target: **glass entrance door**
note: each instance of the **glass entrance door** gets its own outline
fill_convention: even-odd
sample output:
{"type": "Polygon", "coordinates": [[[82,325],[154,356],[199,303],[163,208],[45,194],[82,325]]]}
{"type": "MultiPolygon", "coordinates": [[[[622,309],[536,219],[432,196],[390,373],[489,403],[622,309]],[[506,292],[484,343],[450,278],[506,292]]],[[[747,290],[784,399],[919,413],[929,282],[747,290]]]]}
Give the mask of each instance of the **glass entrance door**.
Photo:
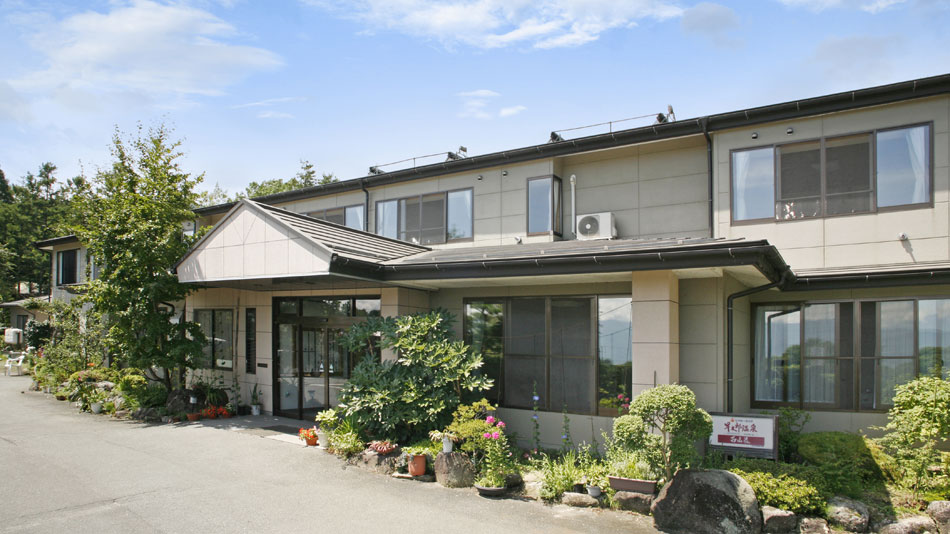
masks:
{"type": "Polygon", "coordinates": [[[326,379],[326,357],[327,351],[326,343],[327,329],[302,328],[302,341],[301,348],[302,364],[301,368],[302,372],[303,402],[302,408],[305,413],[315,412],[328,406],[326,379]]]}
{"type": "Polygon", "coordinates": [[[292,412],[296,415],[299,409],[300,397],[300,375],[298,361],[297,341],[299,326],[290,324],[279,324],[277,331],[277,344],[275,352],[276,358],[275,367],[277,374],[277,386],[276,391],[277,397],[275,404],[276,410],[285,413],[292,412]]]}
{"type": "Polygon", "coordinates": [[[342,328],[325,328],[288,324],[277,324],[276,364],[278,405],[279,415],[304,419],[310,418],[319,411],[337,404],[339,392],[349,375],[349,354],[340,340],[346,331],[342,328]]]}

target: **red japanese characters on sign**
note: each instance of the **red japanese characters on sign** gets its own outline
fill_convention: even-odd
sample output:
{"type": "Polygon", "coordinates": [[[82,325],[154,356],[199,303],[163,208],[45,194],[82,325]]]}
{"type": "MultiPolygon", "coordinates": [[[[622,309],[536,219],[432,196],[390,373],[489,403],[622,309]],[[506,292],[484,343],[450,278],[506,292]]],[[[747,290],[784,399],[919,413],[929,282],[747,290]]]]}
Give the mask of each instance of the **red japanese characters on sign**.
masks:
{"type": "Polygon", "coordinates": [[[736,449],[759,453],[756,455],[768,455],[775,447],[775,416],[765,416],[726,414],[712,414],[713,424],[713,431],[709,442],[710,446],[729,449],[736,449]]]}

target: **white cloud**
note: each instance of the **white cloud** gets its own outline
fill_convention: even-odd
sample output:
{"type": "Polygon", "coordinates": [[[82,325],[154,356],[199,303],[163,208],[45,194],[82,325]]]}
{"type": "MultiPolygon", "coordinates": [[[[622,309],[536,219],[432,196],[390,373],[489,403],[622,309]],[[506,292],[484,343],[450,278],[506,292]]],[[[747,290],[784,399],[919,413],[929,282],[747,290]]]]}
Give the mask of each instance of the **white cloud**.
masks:
{"type": "Polygon", "coordinates": [[[491,98],[500,96],[500,94],[494,91],[486,89],[480,89],[476,90],[458,93],[458,96],[465,98],[491,98]]]}
{"type": "Polygon", "coordinates": [[[7,121],[19,122],[29,120],[30,116],[29,109],[23,99],[10,84],[0,79],[0,121],[7,121]]]}
{"type": "Polygon", "coordinates": [[[206,11],[180,4],[165,5],[148,0],[135,0],[114,6],[108,13],[86,11],[49,24],[25,29],[31,33],[30,45],[45,56],[44,67],[11,81],[12,85],[22,92],[46,92],[62,87],[103,93],[131,91],[175,101],[195,95],[220,95],[230,85],[254,72],[276,68],[283,64],[280,57],[266,49],[229,43],[239,33],[232,25],[206,11]]]}
{"type": "Polygon", "coordinates": [[[257,118],[266,119],[291,119],[295,117],[291,114],[283,112],[269,111],[263,111],[257,114],[257,118]]]}
{"type": "Polygon", "coordinates": [[[537,48],[551,48],[577,46],[598,39],[603,33],[616,28],[630,28],[643,19],[663,20],[680,16],[684,12],[673,0],[315,0],[302,0],[304,3],[333,11],[344,17],[358,20],[367,26],[368,32],[384,29],[438,41],[448,47],[463,45],[489,49],[524,43],[537,48]]]}
{"type": "Polygon", "coordinates": [[[524,105],[517,105],[516,106],[506,107],[502,108],[499,112],[499,117],[507,117],[515,115],[527,109],[524,105]]]}
{"type": "Polygon", "coordinates": [[[281,97],[279,98],[274,98],[242,104],[232,106],[233,109],[238,109],[254,107],[267,107],[280,104],[289,103],[302,102],[306,100],[304,97],[281,97]]]}
{"type": "Polygon", "coordinates": [[[839,8],[858,9],[873,14],[883,11],[893,6],[899,5],[908,2],[908,0],[778,0],[782,3],[791,7],[801,7],[818,12],[833,8],[839,8]]]}
{"type": "Polygon", "coordinates": [[[736,46],[742,43],[737,39],[730,37],[730,32],[739,27],[739,18],[731,8],[714,3],[702,2],[684,11],[681,20],[681,26],[684,31],[701,35],[709,39],[718,46],[736,46]]]}

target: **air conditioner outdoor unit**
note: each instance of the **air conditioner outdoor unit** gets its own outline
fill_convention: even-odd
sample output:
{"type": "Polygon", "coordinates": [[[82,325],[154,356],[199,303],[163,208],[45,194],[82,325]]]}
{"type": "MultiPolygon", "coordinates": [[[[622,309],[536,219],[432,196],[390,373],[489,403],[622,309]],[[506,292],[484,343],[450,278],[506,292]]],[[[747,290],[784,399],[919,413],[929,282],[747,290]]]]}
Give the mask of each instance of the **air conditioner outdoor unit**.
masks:
{"type": "Polygon", "coordinates": [[[617,236],[613,213],[609,212],[579,215],[577,215],[576,228],[577,239],[581,240],[604,239],[610,239],[617,236]]]}

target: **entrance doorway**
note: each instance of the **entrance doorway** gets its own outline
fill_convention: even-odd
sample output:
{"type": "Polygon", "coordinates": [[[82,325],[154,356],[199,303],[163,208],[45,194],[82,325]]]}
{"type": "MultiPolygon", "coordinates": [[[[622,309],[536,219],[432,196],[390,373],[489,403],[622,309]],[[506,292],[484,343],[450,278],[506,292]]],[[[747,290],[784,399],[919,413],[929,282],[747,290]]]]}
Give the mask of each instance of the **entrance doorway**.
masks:
{"type": "Polygon", "coordinates": [[[274,344],[274,410],[277,415],[302,419],[312,419],[317,412],[337,405],[340,390],[350,375],[353,363],[348,352],[342,343],[342,337],[351,326],[379,313],[379,299],[323,299],[309,297],[275,299],[274,344]]]}

